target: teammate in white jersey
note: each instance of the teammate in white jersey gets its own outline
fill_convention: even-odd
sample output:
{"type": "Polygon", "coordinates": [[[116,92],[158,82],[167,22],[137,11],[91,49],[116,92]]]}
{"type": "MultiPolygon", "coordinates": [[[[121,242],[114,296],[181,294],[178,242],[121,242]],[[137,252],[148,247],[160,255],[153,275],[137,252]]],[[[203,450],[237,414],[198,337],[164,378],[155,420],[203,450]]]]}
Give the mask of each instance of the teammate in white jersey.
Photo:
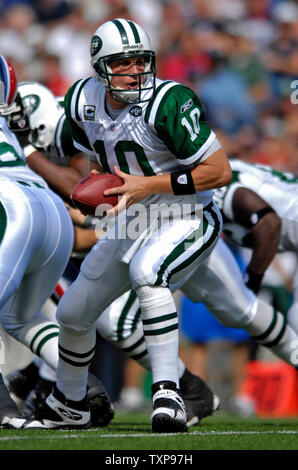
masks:
{"type": "Polygon", "coordinates": [[[61,199],[52,192],[44,180],[27,167],[23,151],[17,139],[8,127],[7,122],[20,111],[17,96],[17,81],[14,70],[4,57],[0,56],[0,209],[1,213],[0,258],[0,320],[6,332],[28,347],[33,352],[43,358],[51,366],[57,365],[57,346],[58,330],[57,325],[42,315],[41,310],[43,304],[53,291],[64,270],[70,255],[73,243],[73,228],[69,216],[61,199]]]}
{"type": "MultiPolygon", "coordinates": [[[[214,197],[223,215],[225,233],[236,243],[252,249],[252,255],[247,271],[247,285],[257,294],[265,272],[277,252],[291,252],[298,253],[298,180],[292,173],[277,171],[268,166],[247,163],[242,160],[230,160],[233,172],[232,182],[227,186],[215,190],[214,197]]],[[[293,281],[292,291],[293,299],[292,304],[287,314],[287,321],[298,334],[298,271],[297,269],[293,281]]]]}
{"type": "MultiPolygon", "coordinates": [[[[91,42],[91,61],[97,76],[75,83],[66,96],[66,114],[70,122],[75,145],[79,150],[96,152],[98,162],[94,167],[119,174],[126,183],[115,191],[122,196],[120,208],[141,202],[144,215],[151,215],[156,226],[147,226],[137,237],[113,238],[114,229],[108,230],[84,260],[79,276],[62,297],[57,310],[57,316],[60,326],[59,340],[60,354],[57,385],[45,404],[43,421],[34,423],[46,428],[61,425],[61,409],[72,412],[67,403],[72,400],[73,410],[81,418],[73,422],[73,427],[89,424],[90,414],[82,401],[86,393],[86,381],[89,363],[94,353],[95,337],[94,321],[113,301],[132,287],[136,290],[142,312],[142,319],[153,378],[153,401],[152,428],[156,432],[187,431],[184,403],[179,394],[178,351],[178,317],[169,284],[183,277],[210,254],[219,237],[221,226],[219,211],[213,203],[211,189],[229,183],[231,176],[230,166],[226,156],[206,122],[199,100],[193,91],[177,83],[155,80],[155,58],[148,36],[138,24],[122,19],[105,22],[96,30],[91,42]],[[148,214],[153,204],[170,206],[175,203],[178,210],[168,219],[158,218],[156,213],[148,214]],[[203,205],[202,213],[194,213],[199,202],[203,205]],[[196,192],[200,193],[199,199],[194,196],[196,192]]],[[[116,228],[120,226],[123,217],[119,217],[116,228]]],[[[119,206],[111,212],[117,213],[119,206]]]]}
{"type": "MultiPolygon", "coordinates": [[[[0,55],[0,210],[1,214],[0,235],[0,321],[6,332],[25,345],[35,354],[41,357],[51,367],[56,369],[58,361],[58,325],[44,316],[41,310],[43,305],[53,292],[67,265],[73,246],[74,234],[72,222],[62,199],[50,190],[45,180],[31,170],[26,164],[24,152],[17,139],[10,129],[15,129],[18,124],[21,128],[26,125],[26,116],[22,116],[23,109],[20,97],[17,93],[17,79],[13,67],[0,55]]],[[[89,400],[91,396],[91,387],[94,393],[97,386],[103,394],[107,395],[101,384],[90,377],[93,383],[89,390],[89,400]]]]}

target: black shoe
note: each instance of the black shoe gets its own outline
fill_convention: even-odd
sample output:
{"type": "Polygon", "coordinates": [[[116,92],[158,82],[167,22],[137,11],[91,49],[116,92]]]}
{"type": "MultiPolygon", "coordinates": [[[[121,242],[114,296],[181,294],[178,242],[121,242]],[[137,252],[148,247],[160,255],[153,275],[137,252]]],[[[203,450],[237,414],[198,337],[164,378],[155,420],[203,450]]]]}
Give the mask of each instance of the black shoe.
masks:
{"type": "Polygon", "coordinates": [[[152,385],[153,414],[151,415],[152,431],[158,433],[172,433],[187,432],[186,415],[183,401],[177,388],[175,382],[169,381],[161,381],[163,382],[158,382],[152,385]]]}
{"type": "Polygon", "coordinates": [[[58,389],[55,384],[53,390],[42,406],[38,408],[35,418],[31,419],[23,418],[11,418],[6,427],[13,429],[80,429],[89,428],[91,421],[91,417],[88,403],[87,396],[82,400],[76,401],[67,400],[63,394],[58,389]]]}
{"type": "Polygon", "coordinates": [[[211,390],[203,380],[186,369],[180,381],[180,390],[185,406],[187,418],[187,426],[189,427],[194,425],[198,425],[201,419],[213,414],[213,412],[219,409],[220,403],[219,399],[211,390]]]}
{"type": "Polygon", "coordinates": [[[0,428],[8,422],[10,418],[15,417],[19,417],[21,416],[18,410],[18,408],[16,404],[12,399],[4,382],[1,373],[0,374],[0,428]]]}
{"type": "Polygon", "coordinates": [[[18,399],[24,401],[32,389],[35,388],[39,376],[38,373],[38,367],[32,361],[25,369],[17,370],[12,372],[6,376],[6,381],[9,392],[18,399]]]}
{"type": "Polygon", "coordinates": [[[111,422],[114,417],[114,408],[109,396],[102,383],[99,379],[89,372],[88,376],[87,399],[90,407],[91,419],[91,427],[102,427],[107,426],[111,422]]]}
{"type": "MultiPolygon", "coordinates": [[[[114,411],[113,406],[105,389],[100,380],[90,373],[88,375],[87,400],[90,408],[91,418],[91,427],[104,427],[110,423],[114,416],[114,411]]],[[[36,387],[30,393],[27,398],[24,409],[24,414],[32,419],[39,415],[39,410],[44,404],[47,398],[52,391],[55,383],[51,381],[48,381],[39,377],[36,387]]]]}
{"type": "Polygon", "coordinates": [[[44,404],[47,398],[50,394],[52,392],[55,382],[46,380],[39,377],[37,382],[35,388],[29,393],[25,402],[23,413],[27,416],[33,418],[38,415],[38,411],[44,404]]]}

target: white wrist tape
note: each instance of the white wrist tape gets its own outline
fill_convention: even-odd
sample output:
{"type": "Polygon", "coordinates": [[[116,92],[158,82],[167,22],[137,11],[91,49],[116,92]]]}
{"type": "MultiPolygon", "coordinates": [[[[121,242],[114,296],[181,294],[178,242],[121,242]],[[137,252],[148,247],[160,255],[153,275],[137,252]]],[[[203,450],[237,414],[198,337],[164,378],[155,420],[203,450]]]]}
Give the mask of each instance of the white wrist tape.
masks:
{"type": "Polygon", "coordinates": [[[25,146],[23,150],[24,150],[24,153],[26,158],[28,157],[37,150],[35,147],[30,144],[26,146],[25,146]]]}

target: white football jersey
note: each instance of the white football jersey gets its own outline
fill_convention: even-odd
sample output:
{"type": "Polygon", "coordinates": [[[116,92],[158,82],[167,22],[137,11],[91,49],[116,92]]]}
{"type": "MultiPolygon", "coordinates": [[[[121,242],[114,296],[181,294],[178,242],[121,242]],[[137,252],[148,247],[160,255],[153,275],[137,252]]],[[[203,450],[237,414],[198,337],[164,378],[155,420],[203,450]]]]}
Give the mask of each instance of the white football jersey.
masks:
{"type": "Polygon", "coordinates": [[[48,187],[47,183],[40,176],[35,173],[27,166],[25,156],[22,148],[14,134],[8,128],[5,118],[0,117],[0,178],[6,178],[18,181],[21,185],[26,183],[44,187],[48,187]]]}
{"type": "MultiPolygon", "coordinates": [[[[68,92],[65,101],[66,114],[71,124],[74,144],[79,150],[92,154],[96,153],[98,161],[106,172],[113,173],[115,164],[123,171],[130,174],[148,176],[170,173],[193,168],[203,159],[206,152],[215,140],[215,135],[210,129],[206,122],[204,112],[198,97],[192,90],[173,81],[167,81],[157,80],[157,87],[152,99],[148,102],[127,105],[116,119],[112,119],[106,112],[105,103],[106,89],[93,76],[75,83],[68,92]]],[[[177,199],[189,203],[200,202],[205,205],[210,202],[212,195],[211,191],[200,192],[198,199],[188,196],[177,199]]],[[[148,203],[156,202],[161,196],[157,195],[146,199],[148,203]]],[[[173,203],[173,196],[162,195],[162,201],[169,199],[173,203]]]]}
{"type": "Polygon", "coordinates": [[[225,187],[214,189],[214,199],[219,208],[222,212],[224,221],[224,230],[236,243],[241,244],[243,239],[249,231],[235,224],[232,204],[234,192],[240,187],[244,187],[253,191],[271,206],[282,220],[282,230],[280,244],[280,251],[296,251],[298,248],[298,180],[292,173],[278,171],[266,165],[252,164],[236,159],[231,159],[230,162],[232,169],[233,176],[230,184],[225,187]]]}

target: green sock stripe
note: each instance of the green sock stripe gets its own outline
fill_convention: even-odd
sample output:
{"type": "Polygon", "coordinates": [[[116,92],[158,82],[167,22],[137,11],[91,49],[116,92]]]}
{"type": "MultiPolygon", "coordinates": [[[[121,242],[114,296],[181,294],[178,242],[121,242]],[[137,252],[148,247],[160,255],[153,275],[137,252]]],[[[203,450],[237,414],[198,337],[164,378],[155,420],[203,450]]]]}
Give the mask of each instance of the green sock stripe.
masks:
{"type": "Polygon", "coordinates": [[[178,323],[175,324],[164,328],[153,330],[144,331],[144,335],[147,336],[152,336],[161,335],[177,329],[178,329],[178,323]]]}
{"type": "Polygon", "coordinates": [[[143,352],[135,355],[132,355],[131,358],[135,360],[141,359],[143,357],[147,354],[147,350],[146,348],[143,352]]]}
{"type": "Polygon", "coordinates": [[[177,312],[175,312],[170,314],[169,314],[161,316],[162,317],[158,317],[151,319],[143,320],[143,325],[146,325],[159,323],[175,318],[177,318],[177,312]]]}
{"type": "Polygon", "coordinates": [[[29,346],[30,350],[33,351],[34,345],[35,342],[40,335],[45,331],[51,329],[55,329],[59,330],[59,326],[55,324],[50,324],[40,329],[34,336],[29,346]]]}
{"type": "Polygon", "coordinates": [[[44,337],[40,342],[36,350],[36,352],[35,354],[39,356],[40,354],[40,352],[45,343],[49,341],[51,339],[55,337],[57,338],[59,334],[59,332],[53,332],[55,333],[51,333],[44,337]]]}
{"type": "Polygon", "coordinates": [[[66,357],[60,352],[59,353],[59,358],[60,358],[67,363],[73,366],[78,367],[85,367],[89,365],[91,362],[93,357],[93,355],[91,359],[85,362],[77,362],[73,361],[66,357]]]}
{"type": "Polygon", "coordinates": [[[145,340],[144,336],[142,336],[138,341],[131,346],[130,347],[124,348],[123,349],[124,352],[128,353],[135,349],[142,344],[145,340]]]}
{"type": "Polygon", "coordinates": [[[60,344],[58,345],[59,353],[61,352],[74,357],[77,358],[85,358],[89,356],[94,353],[96,346],[96,345],[90,350],[88,352],[84,353],[78,353],[68,350],[67,349],[63,347],[60,344]]]}
{"type": "Polygon", "coordinates": [[[267,337],[273,330],[276,324],[277,320],[277,312],[275,308],[274,311],[273,315],[272,320],[267,330],[262,334],[258,336],[252,336],[254,340],[261,341],[267,337]]]}
{"type": "Polygon", "coordinates": [[[270,348],[275,346],[279,343],[285,332],[287,325],[286,317],[284,315],[283,320],[283,322],[282,327],[279,334],[278,335],[275,340],[273,340],[270,342],[266,343],[262,343],[262,345],[270,348]]]}

